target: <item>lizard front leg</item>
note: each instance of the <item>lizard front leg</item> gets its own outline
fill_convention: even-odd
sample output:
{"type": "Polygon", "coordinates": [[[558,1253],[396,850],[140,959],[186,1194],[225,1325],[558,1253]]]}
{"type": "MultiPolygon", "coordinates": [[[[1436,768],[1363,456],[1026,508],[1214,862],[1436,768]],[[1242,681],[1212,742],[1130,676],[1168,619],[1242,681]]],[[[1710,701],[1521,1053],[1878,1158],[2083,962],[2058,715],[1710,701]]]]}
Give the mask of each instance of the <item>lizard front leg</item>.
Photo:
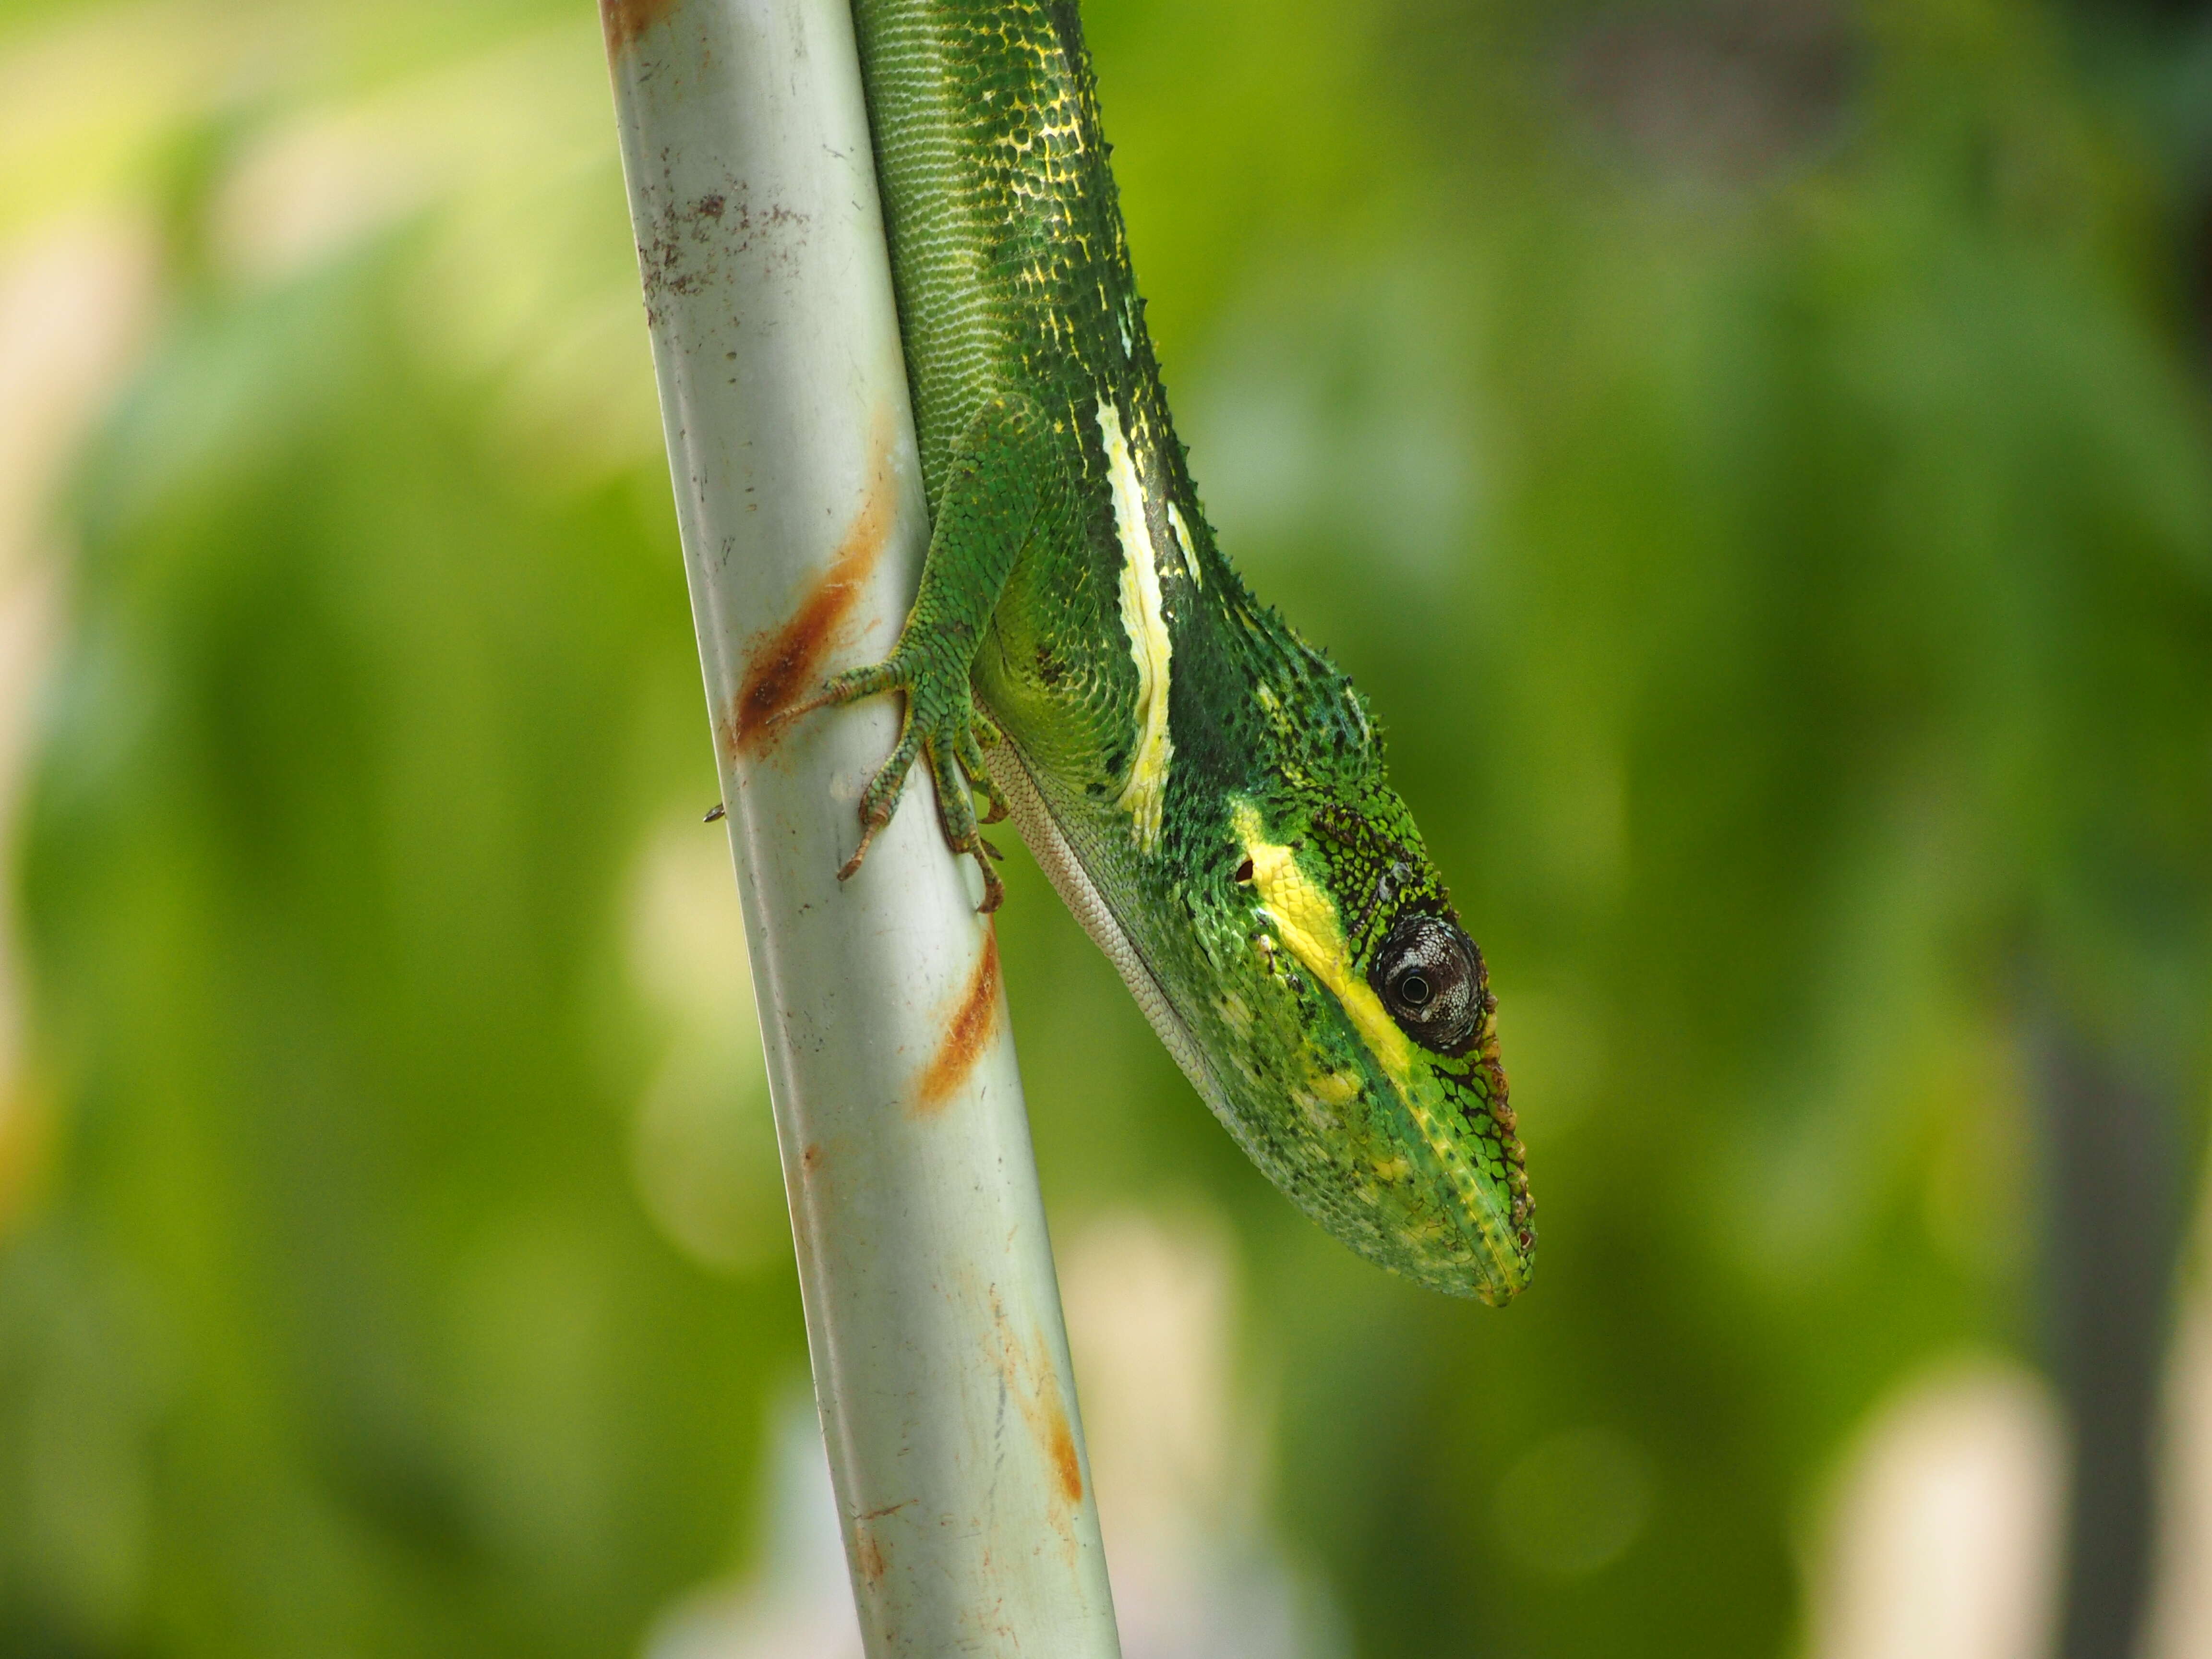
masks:
{"type": "Polygon", "coordinates": [[[984,794],[995,823],[1006,811],[983,764],[982,744],[999,742],[999,732],[975,702],[969,674],[977,649],[1018,557],[1066,489],[1043,416],[1026,398],[1000,397],[985,402],[953,448],[915,602],[892,652],[883,662],[837,675],[792,715],[895,690],[905,692],[906,706],[898,742],[860,799],[862,836],[840,879],[857,872],[875,835],[890,821],[916,758],[927,761],[933,781],[943,834],[953,852],[975,856],[984,881],[981,912],[994,911],[1003,898],[1004,887],[992,865],[999,854],[981,836],[972,794],[984,794]]]}

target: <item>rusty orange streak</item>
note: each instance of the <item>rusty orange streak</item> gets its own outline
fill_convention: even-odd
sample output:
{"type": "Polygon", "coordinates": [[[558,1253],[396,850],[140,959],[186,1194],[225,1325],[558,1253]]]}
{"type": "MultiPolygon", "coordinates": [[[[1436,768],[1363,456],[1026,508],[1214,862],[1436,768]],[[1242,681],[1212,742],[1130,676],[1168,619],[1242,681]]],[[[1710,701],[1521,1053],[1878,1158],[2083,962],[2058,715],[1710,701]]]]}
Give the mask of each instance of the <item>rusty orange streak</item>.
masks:
{"type": "Polygon", "coordinates": [[[988,1045],[994,1030],[1000,992],[1000,966],[994,930],[986,925],[983,951],[968,981],[939,1049],[921,1078],[917,1093],[918,1110],[926,1115],[941,1109],[964,1080],[988,1045]]]}
{"type": "Polygon", "coordinates": [[[1025,1424],[1044,1458],[1052,1497],[1058,1500],[1050,1518],[1072,1548],[1075,1534],[1069,1529],[1074,1510],[1085,1497],[1085,1480],[1073,1425],[1053,1357],[1054,1348],[1042,1328],[1036,1329],[1029,1344],[1023,1344],[1001,1315],[997,1321],[998,1367],[1025,1424]]]}
{"type": "Polygon", "coordinates": [[[813,580],[790,619],[755,647],[726,726],[732,756],[757,756],[771,747],[781,729],[776,717],[817,689],[824,677],[820,666],[838,627],[863,592],[869,575],[888,541],[897,501],[897,479],[891,463],[890,422],[878,419],[867,495],[827,569],[813,580]]]}
{"type": "Polygon", "coordinates": [[[881,1542],[863,1522],[855,1527],[854,1549],[856,1564],[864,1577],[872,1584],[880,1581],[887,1569],[887,1562],[881,1542]]]}
{"type": "Polygon", "coordinates": [[[606,46],[610,58],[630,45],[674,8],[675,0],[600,0],[600,9],[606,46]]]}
{"type": "MultiPolygon", "coordinates": [[[[1070,1423],[1056,1389],[1041,1402],[1042,1438],[1060,1497],[1071,1506],[1080,1503],[1084,1490],[1082,1473],[1070,1423]]],[[[1049,1372],[1045,1380],[1050,1387],[1049,1372]]]]}

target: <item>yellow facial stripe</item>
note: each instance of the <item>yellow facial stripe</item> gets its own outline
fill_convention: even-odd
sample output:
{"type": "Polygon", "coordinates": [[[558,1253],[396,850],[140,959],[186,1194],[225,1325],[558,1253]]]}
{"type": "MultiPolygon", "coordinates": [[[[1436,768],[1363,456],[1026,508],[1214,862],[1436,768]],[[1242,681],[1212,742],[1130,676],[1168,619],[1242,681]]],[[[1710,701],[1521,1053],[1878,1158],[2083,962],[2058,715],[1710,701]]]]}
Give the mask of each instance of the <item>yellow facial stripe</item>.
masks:
{"type": "MultiPolygon", "coordinates": [[[[1507,1226],[1483,1195],[1476,1170],[1412,1086],[1413,1044],[1389,1014],[1374,990],[1354,971],[1334,902],[1298,866],[1293,848],[1267,841],[1260,815],[1248,802],[1235,806],[1232,826],[1252,863],[1252,879],[1275,933],[1302,964],[1333,993],[1392,1082],[1417,1131],[1432,1152],[1497,1261],[1515,1260],[1515,1247],[1507,1226]]],[[[1347,1097],[1357,1091],[1341,1073],[1332,1073],[1312,1091],[1320,1099],[1332,1099],[1332,1084],[1347,1097]]],[[[1403,1180],[1411,1168],[1397,1161],[1375,1169],[1384,1181],[1403,1180]]]]}
{"type": "Polygon", "coordinates": [[[1281,939],[1300,963],[1335,996],[1389,1075],[1402,1085],[1411,1075],[1412,1046],[1371,988],[1354,971],[1334,900],[1300,868],[1292,848],[1267,842],[1258,811],[1243,802],[1235,807],[1234,829],[1253,865],[1253,882],[1266,912],[1281,939]]]}
{"type": "Polygon", "coordinates": [[[1139,733],[1118,805],[1131,814],[1135,841],[1140,851],[1150,853],[1158,843],[1172,746],[1169,732],[1170,641],[1163,612],[1157,554],[1146,512],[1142,489],[1117,407],[1103,397],[1097,405],[1097,418],[1105,450],[1115,525],[1123,557],[1120,586],[1121,615],[1138,675],[1135,718],[1139,733]]]}

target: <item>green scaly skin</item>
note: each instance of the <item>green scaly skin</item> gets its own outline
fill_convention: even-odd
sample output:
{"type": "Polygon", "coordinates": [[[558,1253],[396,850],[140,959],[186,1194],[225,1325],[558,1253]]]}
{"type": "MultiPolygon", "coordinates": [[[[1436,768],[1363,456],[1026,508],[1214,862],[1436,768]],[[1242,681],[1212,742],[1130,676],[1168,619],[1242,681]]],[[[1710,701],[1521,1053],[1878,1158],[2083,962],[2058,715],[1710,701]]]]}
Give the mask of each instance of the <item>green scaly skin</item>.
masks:
{"type": "Polygon", "coordinates": [[[855,12],[933,532],[916,602],[890,658],[834,680],[812,706],[902,690],[908,707],[901,743],[862,800],[863,842],[888,820],[915,760],[930,766],[947,842],[978,858],[990,909],[1000,891],[977,825],[971,788],[1012,812],[1060,893],[1115,964],[1196,1088],[1261,1169],[1310,1215],[1364,1255],[1436,1288],[1502,1304],[1528,1281],[1534,1245],[1529,1200],[1481,956],[1462,931],[1409,813],[1386,779],[1382,747],[1363,700],[1330,662],[1253,599],[1216,546],[1176,441],[1133,279],[1075,4],[1067,0],[857,0],[855,12]]]}

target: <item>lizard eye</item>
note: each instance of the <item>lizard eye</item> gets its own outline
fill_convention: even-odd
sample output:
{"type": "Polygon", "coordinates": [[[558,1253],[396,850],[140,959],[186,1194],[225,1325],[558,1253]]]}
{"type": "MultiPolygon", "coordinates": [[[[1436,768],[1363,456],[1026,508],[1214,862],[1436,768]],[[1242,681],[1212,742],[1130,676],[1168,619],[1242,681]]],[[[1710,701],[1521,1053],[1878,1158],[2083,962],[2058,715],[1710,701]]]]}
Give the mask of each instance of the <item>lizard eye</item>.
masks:
{"type": "Polygon", "coordinates": [[[1399,921],[1376,953],[1370,981],[1401,1029],[1423,1047],[1447,1054],[1462,1052],[1474,1036],[1485,1004],[1484,972],[1480,952],[1471,940],[1444,918],[1414,913],[1399,921]]]}

